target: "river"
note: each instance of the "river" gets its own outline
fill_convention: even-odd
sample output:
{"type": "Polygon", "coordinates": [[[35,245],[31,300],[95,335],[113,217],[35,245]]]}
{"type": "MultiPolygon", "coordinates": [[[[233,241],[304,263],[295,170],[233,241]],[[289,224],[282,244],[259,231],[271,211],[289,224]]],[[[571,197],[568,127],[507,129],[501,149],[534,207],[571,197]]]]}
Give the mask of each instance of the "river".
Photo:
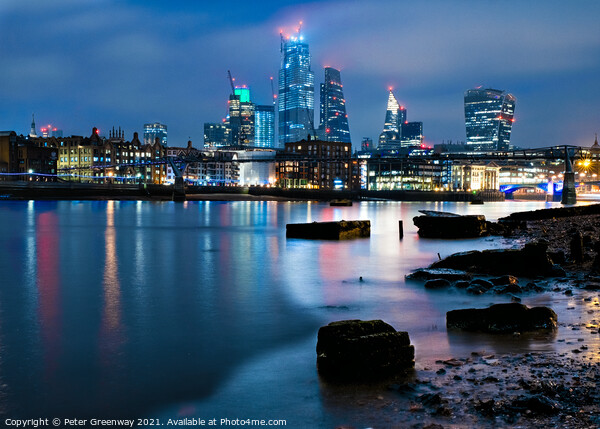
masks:
{"type": "MultiPolygon", "coordinates": [[[[473,344],[445,333],[445,312],[451,309],[505,301],[507,297],[469,296],[459,291],[425,291],[420,283],[404,282],[406,273],[457,251],[512,246],[502,237],[447,241],[418,238],[412,219],[420,209],[442,210],[465,214],[484,214],[490,221],[513,212],[559,205],[539,202],[508,202],[473,205],[460,203],[361,202],[349,207],[332,207],[322,202],[260,202],[22,201],[4,201],[0,203],[0,273],[0,415],[6,417],[155,418],[165,419],[182,417],[258,419],[287,419],[287,427],[334,427],[346,411],[333,390],[319,380],[315,366],[316,333],[320,326],[334,320],[381,318],[398,329],[408,331],[415,347],[417,368],[442,358],[468,354],[473,344]],[[371,219],[371,238],[337,242],[285,239],[286,223],[339,220],[371,219]],[[398,220],[404,220],[404,239],[398,237],[398,220]]],[[[523,349],[550,350],[551,340],[522,342],[523,349]]],[[[502,349],[502,343],[487,346],[502,349]]]]}

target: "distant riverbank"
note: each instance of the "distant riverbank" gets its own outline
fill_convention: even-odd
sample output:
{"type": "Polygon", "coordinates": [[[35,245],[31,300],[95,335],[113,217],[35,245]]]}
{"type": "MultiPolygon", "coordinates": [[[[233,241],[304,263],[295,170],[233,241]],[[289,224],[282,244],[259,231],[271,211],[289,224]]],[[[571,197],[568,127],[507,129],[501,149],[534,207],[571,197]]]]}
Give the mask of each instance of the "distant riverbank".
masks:
{"type": "MultiPolygon", "coordinates": [[[[434,191],[396,190],[392,191],[296,189],[286,189],[275,187],[207,186],[187,186],[185,190],[187,200],[239,200],[258,201],[305,200],[328,201],[335,199],[366,200],[421,201],[435,201],[468,202],[475,200],[484,201],[504,201],[504,193],[497,191],[484,191],[476,193],[463,191],[434,191]]],[[[174,187],[167,185],[145,184],[100,184],[69,182],[39,182],[16,181],[12,182],[0,182],[0,199],[19,200],[170,200],[173,196],[174,187]]]]}

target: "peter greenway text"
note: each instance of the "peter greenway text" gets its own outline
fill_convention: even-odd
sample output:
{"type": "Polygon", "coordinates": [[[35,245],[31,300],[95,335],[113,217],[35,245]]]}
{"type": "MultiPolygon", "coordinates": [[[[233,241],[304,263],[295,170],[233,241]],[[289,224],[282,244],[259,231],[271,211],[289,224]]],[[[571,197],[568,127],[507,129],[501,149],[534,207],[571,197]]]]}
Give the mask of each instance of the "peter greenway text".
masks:
{"type": "Polygon", "coordinates": [[[287,420],[279,419],[265,419],[213,418],[209,419],[195,418],[163,419],[85,419],[69,418],[63,419],[55,418],[51,419],[47,418],[38,418],[36,419],[5,419],[4,423],[7,427],[24,428],[35,428],[47,426],[62,427],[92,426],[107,427],[138,427],[161,426],[201,426],[224,427],[232,426],[253,427],[278,426],[287,426],[287,420]]]}

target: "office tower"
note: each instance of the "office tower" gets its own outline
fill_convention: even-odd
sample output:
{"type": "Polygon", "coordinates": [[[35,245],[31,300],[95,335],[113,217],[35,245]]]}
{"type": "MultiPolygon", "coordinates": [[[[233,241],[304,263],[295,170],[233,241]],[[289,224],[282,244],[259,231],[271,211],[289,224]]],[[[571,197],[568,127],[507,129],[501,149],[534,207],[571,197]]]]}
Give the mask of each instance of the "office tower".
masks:
{"type": "Polygon", "coordinates": [[[423,142],[423,122],[406,122],[401,124],[401,147],[408,147],[421,146],[423,142]]]}
{"type": "Polygon", "coordinates": [[[229,144],[229,131],[225,123],[204,123],[204,147],[210,149],[214,149],[230,145],[229,144]]]}
{"type": "Polygon", "coordinates": [[[370,152],[374,150],[376,148],[374,148],[372,139],[371,139],[367,137],[363,137],[361,144],[361,151],[366,152],[370,152]]]}
{"type": "Polygon", "coordinates": [[[229,131],[230,145],[246,145],[250,146],[254,145],[255,131],[255,106],[250,100],[250,89],[245,87],[236,87],[233,94],[229,96],[229,131]]]}
{"type": "Polygon", "coordinates": [[[400,148],[401,144],[401,126],[406,120],[406,109],[402,106],[400,106],[391,89],[389,90],[388,100],[385,121],[383,130],[379,137],[379,143],[378,148],[384,150],[392,150],[400,148]]]}
{"type": "Polygon", "coordinates": [[[509,145],[516,99],[513,95],[501,90],[476,88],[468,90],[464,94],[467,146],[475,151],[490,150],[507,150],[509,145]]]}
{"type": "Polygon", "coordinates": [[[49,124],[49,125],[46,126],[41,128],[43,138],[54,137],[62,137],[63,135],[63,131],[56,128],[49,124]]]}
{"type": "Polygon", "coordinates": [[[275,147],[275,105],[255,105],[255,138],[254,145],[257,147],[266,147],[271,148],[275,147]]]}
{"type": "Polygon", "coordinates": [[[245,86],[239,86],[235,87],[234,92],[239,98],[240,103],[249,103],[251,102],[250,97],[250,88],[244,85],[245,86]]]}
{"type": "Polygon", "coordinates": [[[345,103],[342,87],[340,72],[334,68],[325,67],[325,80],[320,86],[320,115],[319,138],[324,141],[330,141],[347,143],[351,142],[345,103]]]}
{"type": "Polygon", "coordinates": [[[30,137],[34,138],[37,137],[36,127],[35,123],[34,114],[32,114],[32,121],[29,136],[30,137]]]}
{"type": "Polygon", "coordinates": [[[285,143],[299,141],[307,138],[308,134],[314,135],[314,74],[311,70],[308,44],[303,42],[303,36],[299,33],[284,39],[281,35],[281,49],[282,57],[281,68],[279,72],[279,104],[278,108],[279,116],[279,146],[283,147],[285,143]]]}
{"type": "Polygon", "coordinates": [[[160,143],[164,146],[167,146],[167,126],[156,122],[154,123],[150,123],[144,124],[144,144],[149,144],[153,145],[155,143],[155,139],[159,138],[160,143]]]}

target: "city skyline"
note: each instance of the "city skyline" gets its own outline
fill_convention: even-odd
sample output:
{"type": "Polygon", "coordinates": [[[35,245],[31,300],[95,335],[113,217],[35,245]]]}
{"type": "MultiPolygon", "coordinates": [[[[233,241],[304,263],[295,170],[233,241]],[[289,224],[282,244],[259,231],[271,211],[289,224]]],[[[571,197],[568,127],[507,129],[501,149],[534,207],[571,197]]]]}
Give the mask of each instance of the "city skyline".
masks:
{"type": "Polygon", "coordinates": [[[5,1],[0,8],[0,21],[4,29],[0,52],[7,61],[0,73],[0,129],[27,135],[32,112],[39,124],[51,123],[69,135],[87,135],[94,125],[105,135],[113,127],[122,127],[128,137],[143,130],[144,123],[159,122],[169,126],[169,145],[183,146],[190,137],[196,147],[202,146],[203,122],[216,122],[225,116],[229,86],[226,73],[230,68],[237,81],[251,86],[257,104],[271,104],[270,76],[276,79],[280,64],[279,31],[293,33],[299,20],[304,21],[303,33],[310,48],[313,72],[320,77],[325,66],[334,67],[344,73],[344,93],[354,149],[358,149],[363,136],[376,140],[383,126],[388,85],[393,87],[399,102],[411,109],[411,117],[425,123],[425,143],[434,144],[444,140],[465,141],[463,93],[480,85],[506,90],[519,99],[511,143],[519,146],[535,147],[559,144],[591,145],[598,129],[600,88],[596,77],[600,70],[600,30],[594,20],[600,5],[588,0],[569,5],[558,2],[512,5],[509,15],[501,5],[473,2],[450,5],[433,1],[426,6],[393,2],[262,2],[259,7],[232,1],[226,5],[196,5],[192,2],[153,2],[99,0],[84,6],[73,0],[60,0],[49,6],[40,1],[5,1]],[[561,124],[557,127],[556,114],[561,111],[561,124]],[[503,25],[489,26],[490,21],[497,20],[503,25]],[[151,27],[142,25],[146,22],[157,22],[151,27]]]}

